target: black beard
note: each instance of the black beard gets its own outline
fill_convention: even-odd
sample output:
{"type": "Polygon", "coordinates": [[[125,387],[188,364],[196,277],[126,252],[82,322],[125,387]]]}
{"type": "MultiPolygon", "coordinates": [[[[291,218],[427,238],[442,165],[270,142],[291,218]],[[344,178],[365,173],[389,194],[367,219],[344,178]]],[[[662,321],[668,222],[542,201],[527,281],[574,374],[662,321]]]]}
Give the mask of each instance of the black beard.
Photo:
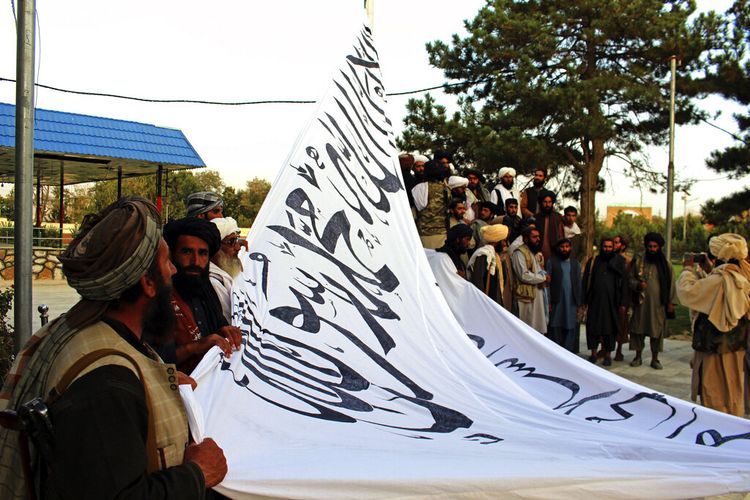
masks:
{"type": "Polygon", "coordinates": [[[533,182],[533,185],[535,188],[539,188],[543,186],[545,181],[543,180],[537,180],[535,179],[531,182],[533,182]]]}
{"type": "Polygon", "coordinates": [[[204,270],[197,266],[185,266],[187,267],[177,269],[177,273],[173,275],[172,280],[174,288],[183,299],[187,300],[196,297],[202,297],[203,293],[204,287],[211,286],[209,279],[208,265],[204,270]],[[199,275],[187,275],[185,271],[200,271],[199,275]]]}
{"type": "Polygon", "coordinates": [[[158,345],[162,345],[170,340],[176,320],[174,309],[171,302],[172,287],[168,286],[160,279],[157,288],[156,296],[147,304],[142,321],[143,336],[158,345]]]}
{"type": "Polygon", "coordinates": [[[531,252],[535,254],[541,252],[542,248],[542,243],[541,241],[535,245],[530,244],[532,243],[527,242],[526,245],[530,248],[531,252]]]}
{"type": "Polygon", "coordinates": [[[506,181],[501,181],[502,186],[509,190],[513,187],[514,183],[514,181],[512,180],[508,183],[504,182],[506,181]]]}
{"type": "Polygon", "coordinates": [[[607,252],[603,251],[601,251],[600,254],[600,258],[605,261],[609,261],[610,260],[614,257],[615,253],[612,251],[607,252]]]}
{"type": "Polygon", "coordinates": [[[543,214],[548,215],[552,213],[553,211],[553,207],[545,208],[547,207],[540,207],[540,212],[543,214]]]}
{"type": "Polygon", "coordinates": [[[570,251],[565,252],[559,251],[555,251],[556,255],[562,260],[568,260],[570,256],[570,251]]]}
{"type": "Polygon", "coordinates": [[[651,262],[655,262],[659,260],[658,256],[660,252],[661,251],[653,252],[646,250],[645,254],[645,258],[646,260],[651,262]]]}

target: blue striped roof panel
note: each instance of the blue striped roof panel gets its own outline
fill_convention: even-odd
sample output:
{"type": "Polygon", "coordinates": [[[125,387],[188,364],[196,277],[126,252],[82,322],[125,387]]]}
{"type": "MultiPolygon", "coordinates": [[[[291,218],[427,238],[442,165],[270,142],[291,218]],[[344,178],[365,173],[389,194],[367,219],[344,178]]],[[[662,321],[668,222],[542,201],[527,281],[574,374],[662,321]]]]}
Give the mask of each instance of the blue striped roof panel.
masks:
{"type": "MultiPolygon", "coordinates": [[[[59,153],[65,153],[143,161],[157,164],[180,165],[195,167],[204,167],[206,165],[181,131],[142,123],[56,111],[36,109],[34,146],[35,150],[59,153]]],[[[15,105],[0,103],[0,146],[15,147],[15,105]]]]}

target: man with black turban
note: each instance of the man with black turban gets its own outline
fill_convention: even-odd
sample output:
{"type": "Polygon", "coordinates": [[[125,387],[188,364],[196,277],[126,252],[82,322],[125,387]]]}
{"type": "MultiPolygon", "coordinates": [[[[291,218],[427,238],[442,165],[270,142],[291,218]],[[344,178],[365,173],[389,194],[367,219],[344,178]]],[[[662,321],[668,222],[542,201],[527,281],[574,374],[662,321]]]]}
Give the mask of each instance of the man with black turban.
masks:
{"type": "MultiPolygon", "coordinates": [[[[221,482],[227,470],[223,452],[210,437],[198,444],[188,444],[188,423],[177,385],[194,381],[162,361],[143,339],[144,329],[149,325],[156,335],[163,335],[173,317],[170,301],[172,267],[167,246],[161,236],[161,220],[153,204],[145,199],[133,197],[120,200],[98,214],[85,216],[79,234],[60,257],[66,279],[82,298],[71,309],[35,333],[20,352],[0,394],[0,409],[16,409],[36,397],[45,397],[53,431],[36,442],[49,444],[32,449],[40,454],[35,487],[47,498],[204,498],[207,489],[221,482]]],[[[2,427],[0,431],[0,498],[26,498],[18,432],[2,427]]]]}
{"type": "Polygon", "coordinates": [[[542,190],[537,197],[539,211],[534,216],[536,223],[536,227],[539,231],[541,240],[541,251],[546,262],[553,254],[553,247],[556,242],[565,237],[563,216],[554,210],[554,205],[556,201],[556,195],[552,191],[546,190],[542,190]]]}
{"type": "Polygon", "coordinates": [[[472,239],[473,233],[472,229],[466,224],[461,223],[455,225],[448,230],[444,245],[435,251],[447,254],[456,267],[458,274],[465,279],[467,278],[466,269],[466,265],[462,259],[462,255],[466,253],[470,245],[472,239]]]}
{"type": "Polygon", "coordinates": [[[640,366],[642,362],[641,354],[645,344],[645,336],[649,337],[652,356],[651,367],[655,369],[663,369],[657,355],[663,348],[663,339],[667,331],[667,318],[674,317],[674,303],[676,295],[674,277],[672,267],[662,252],[665,241],[661,235],[652,232],[645,235],[644,239],[645,253],[642,258],[636,257],[632,260],[629,272],[629,287],[632,292],[633,300],[630,327],[630,349],[637,352],[630,366],[640,366]]]}
{"type": "Polygon", "coordinates": [[[221,244],[221,237],[216,225],[205,219],[188,217],[168,223],[164,229],[164,238],[169,246],[171,259],[177,271],[173,278],[174,290],[171,298],[177,319],[172,342],[161,345],[161,352],[165,359],[171,359],[176,363],[179,369],[188,373],[193,370],[206,352],[214,345],[219,346],[226,356],[230,356],[233,349],[239,349],[241,342],[241,334],[239,328],[229,325],[223,314],[221,303],[210,281],[209,274],[209,261],[219,251],[221,244]]]}

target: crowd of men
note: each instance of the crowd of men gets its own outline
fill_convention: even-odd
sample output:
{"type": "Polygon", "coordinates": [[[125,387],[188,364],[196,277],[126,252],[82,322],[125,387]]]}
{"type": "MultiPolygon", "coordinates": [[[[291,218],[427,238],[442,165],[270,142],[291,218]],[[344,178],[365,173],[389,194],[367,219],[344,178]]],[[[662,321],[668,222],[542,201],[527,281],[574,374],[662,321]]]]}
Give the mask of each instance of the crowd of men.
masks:
{"type": "Polygon", "coordinates": [[[628,241],[625,237],[604,238],[598,242],[598,254],[587,260],[581,230],[577,223],[578,210],[572,206],[565,207],[562,214],[556,210],[557,195],[546,187],[548,177],[545,169],[534,169],[531,185],[519,189],[514,168],[501,168],[497,175],[499,182],[489,190],[481,172],[468,168],[459,175],[451,169],[449,156],[439,152],[432,160],[422,155],[403,154],[399,158],[406,185],[413,201],[413,214],[423,246],[446,253],[456,266],[457,273],[538,332],[572,352],[579,352],[580,324],[585,324],[589,361],[607,366],[623,359],[622,346],[629,343],[635,355],[630,365],[640,367],[646,336],[651,350],[650,367],[662,369],[658,355],[662,348],[668,319],[674,312],[675,290],[672,268],[662,251],[664,239],[652,232],[644,240],[644,257],[633,259],[626,253],[628,241]]]}
{"type": "MultiPolygon", "coordinates": [[[[228,356],[242,345],[241,330],[232,324],[230,299],[233,281],[242,270],[242,246],[236,221],[224,215],[222,199],[212,192],[190,194],[187,217],[163,225],[154,204],[139,197],[127,197],[84,219],[79,234],[60,257],[66,278],[82,299],[67,312],[38,331],[19,353],[0,393],[0,408],[36,416],[26,435],[32,438],[36,453],[30,458],[10,413],[3,412],[0,430],[0,490],[2,498],[25,498],[28,494],[48,498],[206,498],[228,471],[222,449],[210,438],[191,443],[179,385],[197,385],[187,374],[214,345],[228,356]]],[[[746,409],[747,344],[750,327],[750,267],[746,240],[728,233],[712,238],[704,260],[687,262],[676,287],[671,264],[663,253],[664,239],[656,232],[645,235],[642,257],[628,257],[626,237],[601,238],[597,255],[586,260],[575,206],[556,212],[557,195],[546,188],[547,172],[536,169],[531,187],[518,191],[513,168],[500,169],[498,185],[487,189],[481,172],[467,168],[461,176],[453,173],[448,155],[440,153],[431,160],[421,155],[400,156],[409,199],[423,246],[445,254],[455,266],[456,273],[534,329],[571,352],[578,351],[580,325],[585,323],[590,362],[608,365],[622,359],[623,343],[636,352],[630,366],[639,366],[648,336],[651,368],[662,369],[659,357],[676,296],[693,311],[693,393],[706,406],[742,416],[746,409]]]]}
{"type": "Polygon", "coordinates": [[[78,235],[60,257],[66,278],[82,298],[72,309],[37,332],[20,352],[0,395],[0,407],[22,411],[22,405],[40,395],[48,409],[34,414],[55,424],[53,435],[42,421],[31,428],[48,432],[33,432],[36,466],[32,472],[16,432],[3,423],[0,433],[0,497],[25,498],[32,491],[40,498],[219,498],[220,494],[208,490],[222,481],[228,469],[222,449],[209,437],[198,443],[190,442],[186,412],[178,388],[184,384],[197,385],[188,375],[210,348],[217,345],[227,356],[241,347],[241,330],[232,324],[230,298],[233,280],[241,271],[239,230],[235,220],[224,216],[222,199],[212,192],[193,193],[187,200],[188,216],[162,226],[159,213],[151,202],[137,197],[123,198],[99,214],[86,216],[78,235]]]}

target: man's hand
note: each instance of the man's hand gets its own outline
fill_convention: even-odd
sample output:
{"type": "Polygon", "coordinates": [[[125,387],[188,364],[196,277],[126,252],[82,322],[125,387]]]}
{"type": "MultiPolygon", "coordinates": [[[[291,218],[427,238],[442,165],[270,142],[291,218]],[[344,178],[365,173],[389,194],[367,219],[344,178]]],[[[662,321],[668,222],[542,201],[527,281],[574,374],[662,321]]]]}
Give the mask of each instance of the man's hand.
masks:
{"type": "Polygon", "coordinates": [[[237,327],[229,325],[220,328],[217,333],[224,338],[229,341],[234,350],[239,350],[241,346],[242,341],[242,337],[241,330],[237,327]]]}
{"type": "Polygon", "coordinates": [[[672,314],[675,312],[675,308],[674,304],[670,303],[669,302],[666,306],[666,311],[668,314],[672,314]]]}
{"type": "Polygon", "coordinates": [[[177,379],[178,385],[191,385],[192,389],[195,390],[197,386],[197,382],[193,378],[182,372],[177,371],[177,379]]]}
{"type": "Polygon", "coordinates": [[[641,290],[641,291],[646,289],[647,287],[647,282],[643,280],[640,280],[638,285],[638,289],[641,290]]]}
{"type": "Polygon", "coordinates": [[[188,445],[185,450],[183,463],[193,462],[200,468],[203,474],[206,488],[210,488],[220,483],[224,478],[227,472],[227,463],[222,449],[218,446],[214,440],[210,438],[206,438],[201,443],[188,445]]]}
{"type": "Polygon", "coordinates": [[[199,354],[205,354],[209,349],[215,345],[219,347],[228,358],[232,353],[232,345],[229,340],[218,334],[214,333],[202,338],[194,344],[199,345],[199,354]]]}

